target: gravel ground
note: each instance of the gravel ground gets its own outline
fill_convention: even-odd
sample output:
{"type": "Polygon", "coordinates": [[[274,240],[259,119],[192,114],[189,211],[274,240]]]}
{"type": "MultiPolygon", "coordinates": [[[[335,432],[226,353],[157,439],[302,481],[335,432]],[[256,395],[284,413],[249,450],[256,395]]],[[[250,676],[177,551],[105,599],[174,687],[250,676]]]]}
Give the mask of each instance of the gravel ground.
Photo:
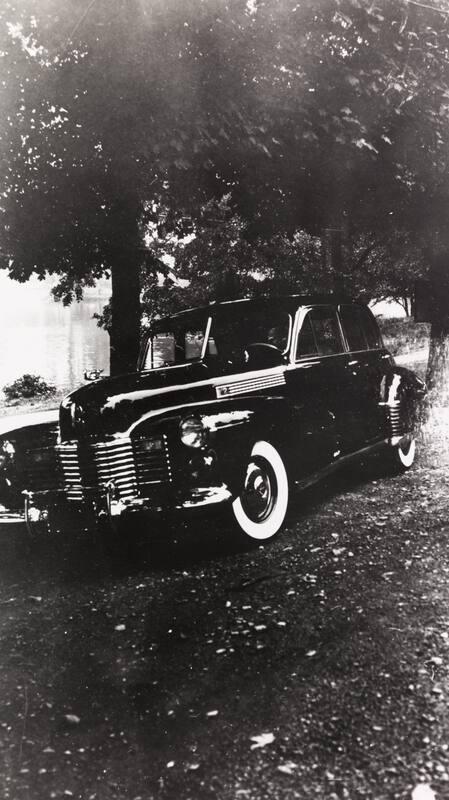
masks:
{"type": "Polygon", "coordinates": [[[0,594],[0,797],[5,800],[75,797],[81,800],[204,800],[315,799],[334,800],[409,798],[420,784],[422,798],[449,798],[449,552],[447,547],[449,498],[446,490],[449,462],[441,418],[425,434],[417,467],[403,476],[387,476],[380,460],[372,461],[297,497],[284,533],[265,547],[240,546],[223,524],[201,523],[172,531],[165,543],[148,544],[137,563],[111,564],[91,542],[48,541],[32,553],[24,553],[8,527],[2,526],[3,567],[0,594]]]}

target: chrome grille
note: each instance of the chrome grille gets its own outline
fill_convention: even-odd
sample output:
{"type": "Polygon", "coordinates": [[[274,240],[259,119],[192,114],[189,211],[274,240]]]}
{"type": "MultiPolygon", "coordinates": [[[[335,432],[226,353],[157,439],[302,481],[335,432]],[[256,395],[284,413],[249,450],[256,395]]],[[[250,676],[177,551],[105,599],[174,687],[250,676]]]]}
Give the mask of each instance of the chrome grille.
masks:
{"type": "Polygon", "coordinates": [[[155,439],[123,439],[86,445],[75,443],[62,444],[57,447],[62,470],[64,485],[68,499],[82,500],[88,490],[104,490],[108,483],[112,481],[123,499],[140,494],[139,489],[154,484],[171,482],[171,473],[166,436],[155,439]],[[154,449],[148,449],[148,441],[160,445],[154,449]]]}
{"type": "Polygon", "coordinates": [[[154,484],[158,484],[171,482],[172,476],[167,444],[167,438],[165,434],[159,439],[149,439],[143,438],[135,439],[133,443],[134,449],[137,479],[139,488],[154,484]],[[160,448],[152,450],[148,450],[148,442],[160,443],[160,448]]]}
{"type": "Polygon", "coordinates": [[[104,488],[109,481],[113,481],[115,485],[119,490],[120,496],[125,498],[136,494],[137,481],[136,476],[132,444],[130,439],[124,439],[111,442],[106,442],[93,445],[92,448],[97,476],[98,486],[104,488]]]}
{"type": "Polygon", "coordinates": [[[69,499],[79,500],[83,498],[83,493],[81,475],[78,453],[78,448],[76,443],[70,443],[57,446],[57,450],[61,465],[65,490],[69,499]]]}

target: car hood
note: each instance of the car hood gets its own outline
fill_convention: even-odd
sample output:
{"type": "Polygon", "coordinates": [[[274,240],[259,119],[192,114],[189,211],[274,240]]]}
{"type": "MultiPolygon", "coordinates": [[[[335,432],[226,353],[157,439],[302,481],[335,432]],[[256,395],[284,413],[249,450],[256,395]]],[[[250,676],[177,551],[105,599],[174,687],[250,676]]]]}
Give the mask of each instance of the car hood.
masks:
{"type": "Polygon", "coordinates": [[[83,386],[71,393],[63,400],[60,410],[60,428],[62,441],[90,437],[125,433],[144,413],[188,402],[205,400],[215,396],[214,390],[210,381],[211,376],[209,368],[201,361],[190,364],[122,375],[97,381],[83,386]]]}

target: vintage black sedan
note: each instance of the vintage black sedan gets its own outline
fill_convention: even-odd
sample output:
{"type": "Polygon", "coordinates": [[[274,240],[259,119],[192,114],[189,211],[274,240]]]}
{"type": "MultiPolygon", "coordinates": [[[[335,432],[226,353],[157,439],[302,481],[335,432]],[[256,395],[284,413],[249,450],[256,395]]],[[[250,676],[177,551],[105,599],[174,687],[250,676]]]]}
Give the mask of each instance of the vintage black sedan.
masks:
{"type": "Polygon", "coordinates": [[[37,415],[31,425],[5,420],[0,430],[0,503],[16,510],[24,500],[27,524],[32,530],[33,520],[46,517],[50,525],[56,514],[76,512],[96,520],[107,520],[113,530],[132,531],[123,521],[144,520],[150,534],[154,519],[221,507],[244,535],[260,541],[274,536],[283,525],[292,491],[307,485],[352,459],[375,450],[381,451],[388,465],[404,470],[412,467],[426,386],[413,372],[398,366],[384,347],[375,318],[366,306],[344,298],[300,295],[219,303],[182,312],[158,322],[143,340],[137,372],[90,382],[68,395],[61,403],[58,420],[37,415]]]}

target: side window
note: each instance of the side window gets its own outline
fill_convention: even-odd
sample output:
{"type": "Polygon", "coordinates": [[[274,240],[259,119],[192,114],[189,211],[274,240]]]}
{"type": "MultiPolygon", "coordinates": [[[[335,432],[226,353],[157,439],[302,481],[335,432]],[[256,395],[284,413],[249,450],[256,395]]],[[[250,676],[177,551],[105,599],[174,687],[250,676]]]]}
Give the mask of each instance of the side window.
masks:
{"type": "Polygon", "coordinates": [[[295,358],[297,360],[303,357],[317,355],[318,353],[317,347],[310,318],[310,313],[308,313],[303,322],[302,327],[298,336],[295,358]]]}
{"type": "Polygon", "coordinates": [[[336,312],[334,309],[325,307],[317,307],[311,311],[309,315],[313,330],[319,355],[331,355],[343,352],[344,348],[336,312]]]}
{"type": "Polygon", "coordinates": [[[362,318],[360,314],[360,308],[355,306],[344,305],[340,307],[340,316],[343,328],[350,351],[357,351],[366,350],[368,345],[362,318]]]}

